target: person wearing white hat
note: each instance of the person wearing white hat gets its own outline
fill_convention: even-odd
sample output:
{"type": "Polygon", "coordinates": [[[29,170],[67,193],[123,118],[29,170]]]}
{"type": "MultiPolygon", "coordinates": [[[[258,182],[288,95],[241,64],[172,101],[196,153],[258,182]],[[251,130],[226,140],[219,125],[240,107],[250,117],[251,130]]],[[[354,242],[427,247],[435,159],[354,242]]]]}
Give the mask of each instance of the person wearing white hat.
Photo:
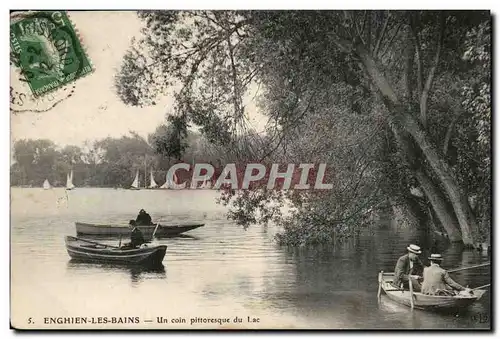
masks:
{"type": "Polygon", "coordinates": [[[471,293],[472,291],[455,282],[449,275],[447,271],[440,267],[440,265],[443,260],[442,254],[433,254],[428,258],[430,261],[430,266],[424,268],[423,274],[422,293],[430,295],[455,295],[457,291],[463,291],[466,293],[471,293]]]}
{"type": "Polygon", "coordinates": [[[414,292],[415,291],[420,291],[421,287],[419,280],[422,275],[423,270],[424,266],[420,260],[418,255],[422,253],[420,247],[416,245],[412,244],[407,247],[408,253],[400,257],[397,262],[394,272],[395,276],[393,283],[394,286],[398,288],[409,288],[409,279],[411,279],[414,292]]]}

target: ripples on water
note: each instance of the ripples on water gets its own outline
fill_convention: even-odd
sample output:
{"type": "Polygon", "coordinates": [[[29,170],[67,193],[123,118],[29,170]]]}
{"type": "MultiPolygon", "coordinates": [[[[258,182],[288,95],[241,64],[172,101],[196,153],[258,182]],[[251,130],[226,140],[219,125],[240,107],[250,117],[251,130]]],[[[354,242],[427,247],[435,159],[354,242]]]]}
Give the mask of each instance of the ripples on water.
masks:
{"type": "MultiPolygon", "coordinates": [[[[332,248],[298,249],[278,248],[273,241],[276,228],[255,226],[246,231],[225,219],[225,208],[215,203],[216,191],[137,191],[79,188],[73,191],[12,188],[11,197],[11,252],[12,318],[22,326],[28,316],[40,320],[49,316],[139,316],[153,319],[160,315],[167,318],[184,317],[189,321],[185,328],[204,328],[189,326],[190,317],[260,317],[260,328],[321,328],[325,329],[406,328],[489,328],[490,322],[479,323],[476,314],[490,315],[490,292],[470,308],[453,314],[438,314],[410,310],[383,297],[379,304],[376,297],[378,270],[392,271],[397,258],[404,252],[409,240],[384,233],[332,248]],[[159,240],[168,247],[163,268],[151,270],[71,261],[64,247],[64,235],[75,235],[74,222],[129,222],[142,207],[157,221],[166,224],[175,222],[204,221],[206,225],[177,238],[159,240]]],[[[477,252],[463,252],[453,247],[443,252],[446,258],[444,266],[449,268],[477,264],[489,259],[477,252]]],[[[489,266],[453,274],[453,278],[472,287],[489,283],[489,266]]],[[[166,328],[166,324],[140,324],[144,328],[166,328]]],[[[118,239],[106,239],[101,242],[116,244],[118,239]]]]}

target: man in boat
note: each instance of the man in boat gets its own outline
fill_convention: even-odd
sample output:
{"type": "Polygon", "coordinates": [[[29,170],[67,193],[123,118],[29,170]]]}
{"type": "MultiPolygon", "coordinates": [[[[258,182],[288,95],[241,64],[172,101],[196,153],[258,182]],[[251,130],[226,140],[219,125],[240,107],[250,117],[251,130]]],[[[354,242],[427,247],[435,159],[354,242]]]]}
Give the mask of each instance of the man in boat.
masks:
{"type": "Polygon", "coordinates": [[[398,288],[409,289],[409,279],[411,279],[412,285],[414,291],[420,291],[421,287],[419,280],[422,275],[424,266],[420,260],[418,255],[422,253],[420,247],[416,245],[412,244],[407,247],[408,253],[400,257],[398,260],[394,271],[395,275],[393,285],[398,288]]]}
{"type": "Polygon", "coordinates": [[[135,220],[130,220],[129,225],[132,228],[130,238],[130,242],[121,247],[126,249],[131,248],[129,249],[137,248],[146,242],[142,233],[139,228],[138,228],[135,220]]]}
{"type": "Polygon", "coordinates": [[[472,290],[468,289],[457,283],[450,277],[447,271],[440,267],[443,260],[441,254],[433,254],[428,258],[430,261],[430,266],[424,268],[423,274],[422,293],[430,295],[456,295],[458,292],[463,291],[469,294],[473,294],[472,290]]]}
{"type": "Polygon", "coordinates": [[[150,215],[143,209],[141,209],[135,221],[137,225],[152,225],[152,220],[150,215]]]}

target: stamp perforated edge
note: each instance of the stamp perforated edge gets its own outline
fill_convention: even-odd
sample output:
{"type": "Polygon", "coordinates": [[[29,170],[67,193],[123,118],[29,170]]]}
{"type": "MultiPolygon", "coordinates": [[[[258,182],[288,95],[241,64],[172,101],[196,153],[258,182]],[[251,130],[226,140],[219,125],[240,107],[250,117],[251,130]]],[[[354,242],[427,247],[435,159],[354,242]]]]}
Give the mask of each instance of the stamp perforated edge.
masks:
{"type": "MultiPolygon", "coordinates": [[[[89,56],[87,48],[83,42],[80,32],[73,21],[68,11],[60,10],[64,12],[78,40],[81,49],[84,56],[88,62],[91,70],[83,75],[76,77],[70,81],[59,87],[50,89],[42,93],[37,95],[34,91],[29,81],[23,81],[28,85],[32,95],[35,99],[40,98],[47,95],[47,94],[56,92],[66,86],[73,86],[73,90],[71,90],[67,97],[71,96],[74,91],[74,84],[80,79],[82,79],[94,73],[95,69],[94,64],[89,56]]],[[[10,22],[9,26],[18,21],[35,15],[41,12],[56,12],[54,11],[19,11],[11,13],[10,18],[10,22]]],[[[24,78],[20,68],[12,64],[11,67],[14,67],[16,75],[20,78],[24,78]]]]}

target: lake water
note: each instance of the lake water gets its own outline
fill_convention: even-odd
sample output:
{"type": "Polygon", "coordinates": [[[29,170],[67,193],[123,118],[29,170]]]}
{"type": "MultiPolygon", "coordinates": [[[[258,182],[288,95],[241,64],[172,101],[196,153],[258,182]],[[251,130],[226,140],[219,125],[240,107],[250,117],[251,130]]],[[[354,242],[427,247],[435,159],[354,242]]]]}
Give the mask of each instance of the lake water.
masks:
{"type": "MultiPolygon", "coordinates": [[[[490,291],[468,309],[451,313],[439,314],[411,309],[396,304],[383,296],[379,302],[377,298],[377,274],[380,270],[392,271],[398,257],[404,253],[410,239],[383,232],[332,248],[290,249],[278,247],[273,240],[277,227],[253,226],[246,231],[225,218],[225,207],[216,204],[217,191],[146,191],[82,188],[67,192],[63,189],[11,188],[11,325],[22,328],[110,328],[110,324],[44,324],[59,317],[91,317],[118,321],[124,317],[139,317],[139,324],[114,324],[111,328],[175,328],[198,329],[219,327],[297,329],[375,329],[490,328],[490,291]],[[204,227],[186,233],[186,237],[159,240],[168,246],[163,269],[151,270],[71,262],[64,247],[64,235],[76,235],[74,221],[103,222],[118,221],[127,223],[142,208],[146,209],[155,220],[163,223],[205,221],[204,227]],[[191,318],[230,318],[230,325],[209,324],[198,321],[191,324],[191,318]],[[158,323],[159,317],[169,323],[158,323]],[[243,322],[233,323],[238,316],[243,322]]],[[[452,246],[443,252],[445,268],[468,266],[489,261],[487,255],[472,251],[463,252],[452,246]]],[[[457,282],[474,287],[490,283],[490,266],[451,274],[457,282]]],[[[116,245],[119,240],[105,240],[116,245]]]]}

